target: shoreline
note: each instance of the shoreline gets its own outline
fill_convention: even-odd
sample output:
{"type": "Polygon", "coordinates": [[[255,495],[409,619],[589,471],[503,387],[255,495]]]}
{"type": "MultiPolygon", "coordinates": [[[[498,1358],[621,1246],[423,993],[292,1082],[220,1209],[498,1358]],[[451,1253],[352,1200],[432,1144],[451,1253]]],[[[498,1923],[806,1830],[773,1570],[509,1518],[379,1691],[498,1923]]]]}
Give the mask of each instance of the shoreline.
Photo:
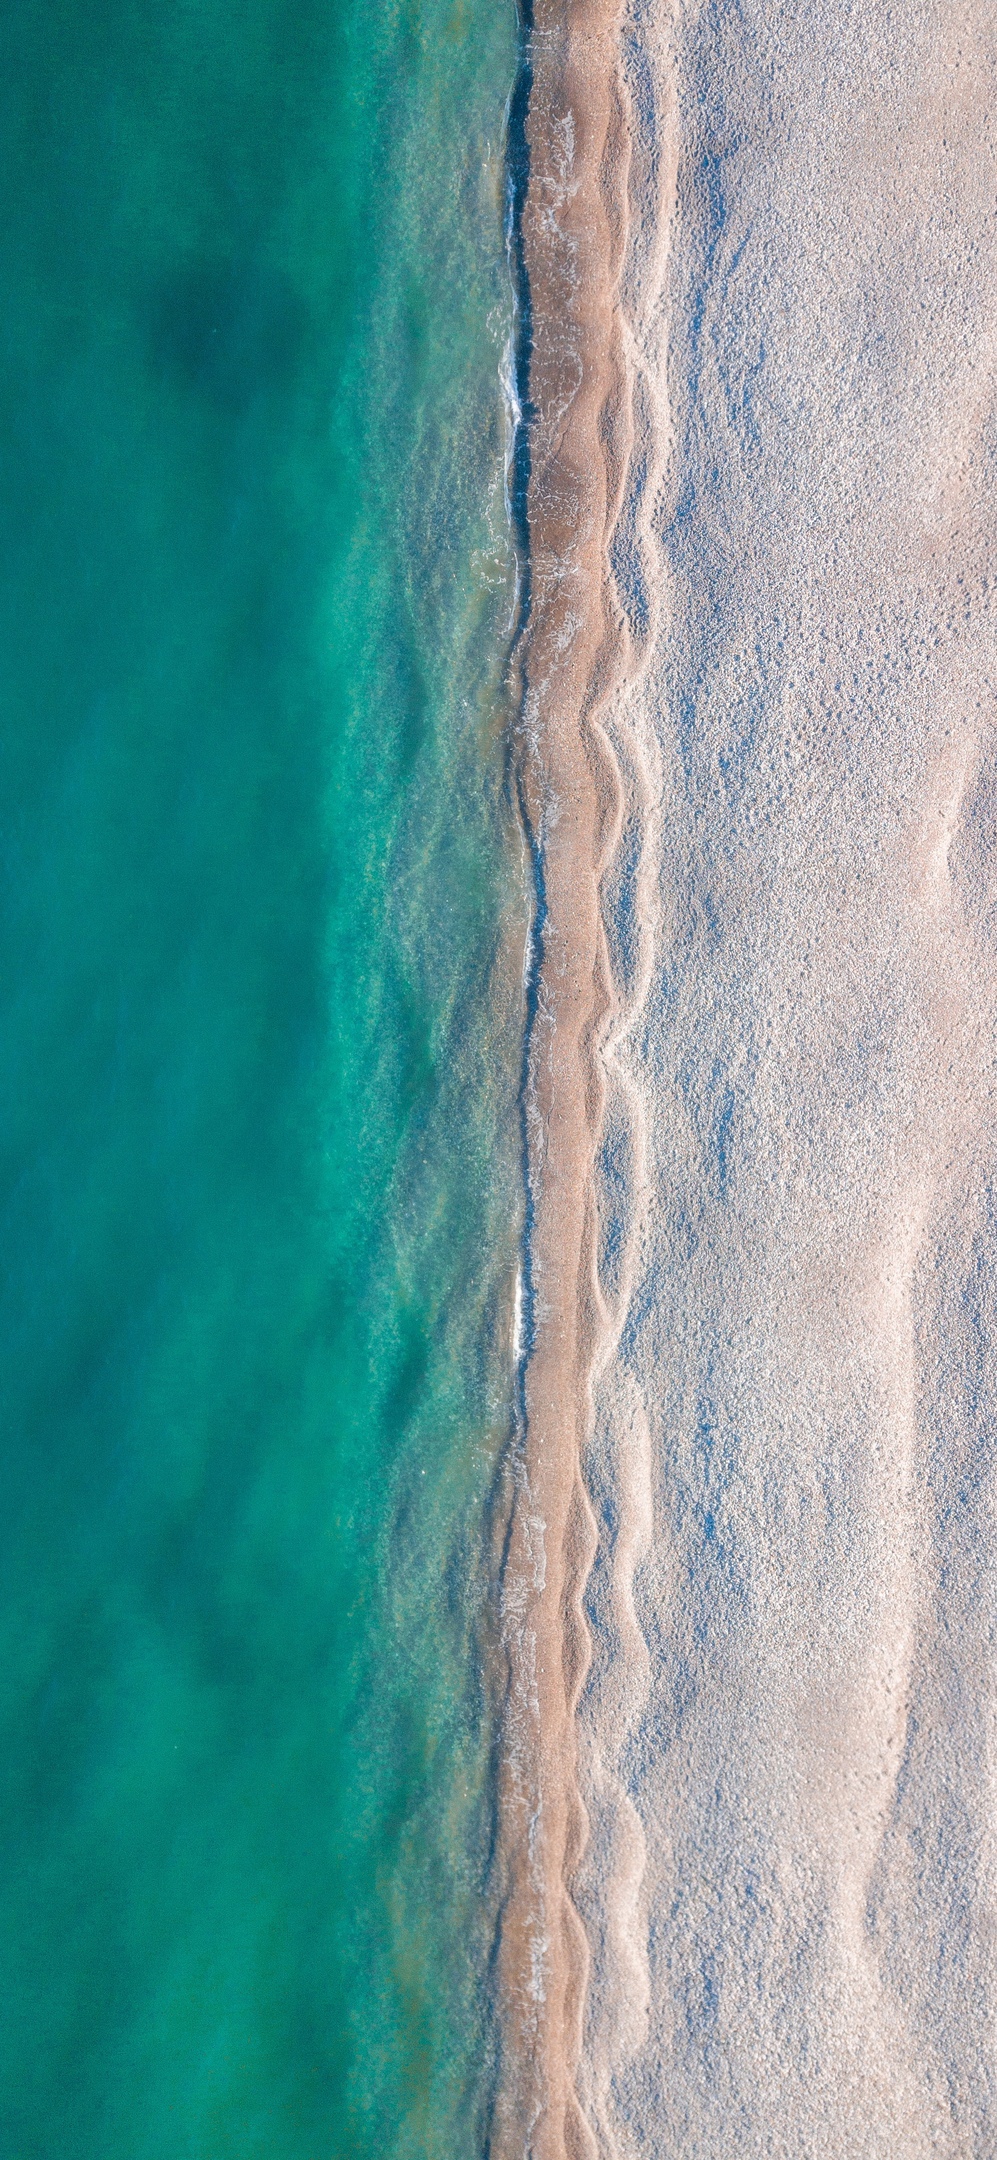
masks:
{"type": "Polygon", "coordinates": [[[519,1375],[519,1430],[501,1571],[501,1634],[507,1672],[498,1804],[502,1918],[497,1956],[504,2055],[495,2112],[495,2151],[511,2160],[561,2160],[593,2149],[575,2089],[588,1965],[587,1940],[569,1888],[586,1844],[587,1822],[577,1776],[575,1710],[590,1658],[581,1600],[596,1546],[595,1524],[580,1467],[591,1414],[590,1380],[603,1324],[596,1275],[595,1163],[604,1106],[597,1045],[613,1004],[599,887],[620,830],[623,789],[611,746],[594,721],[622,673],[627,633],[609,586],[608,545],[617,515],[627,447],[619,442],[625,374],[617,296],[626,242],[627,145],[618,77],[619,0],[540,0],[523,28],[525,52],[518,85],[524,158],[511,238],[522,313],[526,386],[517,508],[526,545],[522,618],[512,662],[519,714],[514,751],[515,791],[534,876],[523,1093],[527,1223],[524,1241],[524,1344],[519,1375]]]}

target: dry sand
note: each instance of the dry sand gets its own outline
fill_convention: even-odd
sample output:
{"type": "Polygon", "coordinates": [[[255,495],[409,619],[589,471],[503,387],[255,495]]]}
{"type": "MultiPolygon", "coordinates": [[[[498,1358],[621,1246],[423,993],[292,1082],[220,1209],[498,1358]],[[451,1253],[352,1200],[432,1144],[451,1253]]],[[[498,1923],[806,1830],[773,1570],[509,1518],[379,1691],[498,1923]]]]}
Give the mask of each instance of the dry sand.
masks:
{"type": "Polygon", "coordinates": [[[538,1336],[527,1374],[526,1450],[505,1582],[512,1679],[505,1827],[510,1869],[503,1956],[513,2047],[496,2144],[503,2154],[888,2160],[997,2155],[997,1612],[994,1078],[997,1049],[997,758],[992,570],[997,471],[997,60],[993,12],[981,5],[635,1],[628,15],[553,3],[539,10],[527,251],[538,327],[531,525],[537,596],[523,661],[527,805],[544,857],[548,916],[530,1075],[538,1336]]]}

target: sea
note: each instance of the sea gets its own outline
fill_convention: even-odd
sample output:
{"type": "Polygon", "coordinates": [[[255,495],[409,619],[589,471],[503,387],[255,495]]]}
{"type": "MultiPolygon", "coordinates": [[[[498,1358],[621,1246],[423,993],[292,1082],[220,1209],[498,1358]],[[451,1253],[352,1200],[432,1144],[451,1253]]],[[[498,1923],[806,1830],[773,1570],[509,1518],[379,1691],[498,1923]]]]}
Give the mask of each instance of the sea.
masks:
{"type": "Polygon", "coordinates": [[[468,2160],[484,2150],[498,2043],[492,1994],[495,1701],[489,1682],[493,1492],[510,1429],[512,1312],[522,1210],[518,1124],[525,877],[509,802],[507,661],[517,591],[509,524],[507,105],[517,72],[513,0],[11,0],[0,15],[0,536],[0,1271],[0,1785],[0,2154],[8,2160],[468,2160]]]}

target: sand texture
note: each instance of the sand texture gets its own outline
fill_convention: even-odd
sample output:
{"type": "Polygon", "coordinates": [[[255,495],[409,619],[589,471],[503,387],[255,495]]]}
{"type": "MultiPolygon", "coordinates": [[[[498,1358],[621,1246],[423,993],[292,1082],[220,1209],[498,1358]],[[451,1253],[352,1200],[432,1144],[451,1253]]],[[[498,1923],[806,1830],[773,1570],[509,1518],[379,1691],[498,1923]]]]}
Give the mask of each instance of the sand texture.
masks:
{"type": "Polygon", "coordinates": [[[983,5],[635,1],[627,17],[549,6],[536,34],[562,46],[536,107],[537,176],[531,182],[537,400],[533,534],[538,595],[525,662],[528,798],[546,875],[541,1005],[531,1064],[537,1285],[524,1481],[506,1587],[519,1586],[519,1755],[508,1804],[531,1862],[513,1871],[505,1956],[530,2035],[508,2152],[849,2160],[997,2154],[997,1900],[994,1077],[997,1052],[997,761],[992,563],[997,474],[997,72],[993,13],[983,5]],[[565,42],[582,39],[578,78],[560,107],[565,42]]]}
{"type": "Polygon", "coordinates": [[[589,1658],[580,1596],[595,1546],[594,1522],[580,1474],[581,1451],[590,1423],[588,1380],[600,1319],[596,1308],[594,1162],[603,1113],[597,1034],[610,997],[599,902],[599,865],[616,823],[618,790],[608,744],[598,736],[597,714],[619,666],[617,623],[604,607],[608,542],[616,516],[621,459],[608,456],[603,432],[621,362],[613,301],[623,238],[615,13],[600,0],[565,7],[560,0],[540,0],[530,41],[529,183],[522,215],[523,306],[532,325],[530,365],[529,589],[516,659],[521,707],[516,773],[524,830],[536,871],[536,909],[524,1117],[529,1199],[524,1305],[528,1342],[514,1498],[503,1568],[502,1625],[508,1665],[500,1828],[505,1879],[500,1954],[506,2049],[493,2141],[501,2160],[558,2160],[593,2150],[575,2092],[588,1947],[568,1888],[588,1835],[577,1781],[574,1712],[589,1658]]]}

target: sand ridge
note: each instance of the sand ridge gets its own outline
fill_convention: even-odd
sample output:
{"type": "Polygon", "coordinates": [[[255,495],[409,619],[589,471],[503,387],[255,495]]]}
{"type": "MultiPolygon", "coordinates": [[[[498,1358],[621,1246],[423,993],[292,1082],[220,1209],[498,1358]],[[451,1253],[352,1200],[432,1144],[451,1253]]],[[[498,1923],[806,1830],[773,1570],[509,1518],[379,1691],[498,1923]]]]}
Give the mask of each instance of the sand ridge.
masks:
{"type": "Polygon", "coordinates": [[[588,1831],[577,1779],[574,1713],[588,1663],[588,1633],[580,1602],[596,1538],[579,1462],[590,1415],[590,1370],[603,1323],[596,1276],[593,1169],[604,1104],[598,1047],[613,1000],[600,909],[600,880],[619,840],[624,792],[610,744],[597,721],[623,666],[625,625],[607,583],[607,545],[617,514],[628,445],[618,438],[625,359],[617,300],[626,229],[626,146],[618,71],[615,0],[539,0],[530,33],[532,80],[527,128],[531,170],[521,226],[533,344],[530,357],[529,618],[516,655],[521,713],[517,742],[521,811],[538,872],[538,960],[525,1101],[529,1197],[529,1322],[522,1436],[502,1579],[502,1633],[509,1669],[499,1813],[504,1893],[499,1963],[506,2053],[495,2120],[495,2149],[512,2160],[558,2160],[593,2150],[575,2089],[589,1951],[570,1891],[588,1831]]]}

